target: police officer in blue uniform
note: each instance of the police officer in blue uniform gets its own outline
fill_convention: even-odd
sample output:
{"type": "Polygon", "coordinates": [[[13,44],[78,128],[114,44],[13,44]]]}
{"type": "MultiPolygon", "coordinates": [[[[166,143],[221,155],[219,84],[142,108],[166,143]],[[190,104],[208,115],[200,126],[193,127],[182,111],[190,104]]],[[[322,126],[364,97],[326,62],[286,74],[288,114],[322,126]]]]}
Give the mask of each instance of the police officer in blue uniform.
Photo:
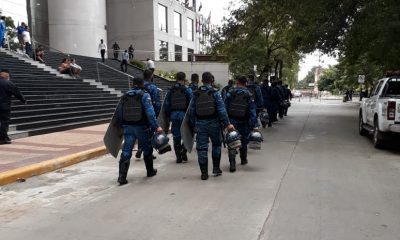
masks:
{"type": "Polygon", "coordinates": [[[137,139],[139,143],[139,146],[142,150],[144,154],[144,160],[147,172],[147,177],[151,177],[157,175],[157,169],[154,169],[153,164],[153,159],[152,155],[153,149],[151,143],[151,137],[154,132],[160,133],[164,130],[158,125],[150,94],[145,89],[144,83],[143,79],[135,78],[133,81],[134,87],[121,97],[121,101],[117,108],[117,116],[118,122],[123,129],[124,141],[119,166],[119,174],[118,181],[120,185],[128,184],[127,175],[130,163],[130,159],[132,155],[132,149],[137,139]]]}
{"type": "Polygon", "coordinates": [[[229,80],[228,83],[228,85],[224,87],[221,91],[221,95],[224,101],[225,101],[227,94],[234,86],[234,82],[233,80],[229,80]]]}
{"type": "MultiPolygon", "coordinates": [[[[161,105],[160,94],[158,90],[156,85],[153,82],[153,76],[154,78],[153,71],[152,71],[148,69],[146,70],[145,70],[143,75],[144,79],[144,86],[146,90],[150,95],[152,101],[152,105],[154,109],[157,118],[161,109],[161,105]]],[[[142,152],[142,151],[139,147],[138,150],[135,156],[137,158],[141,158],[142,152]]],[[[157,157],[153,156],[153,160],[157,157]]]]}
{"type": "Polygon", "coordinates": [[[250,75],[248,81],[247,87],[251,94],[252,94],[255,101],[256,106],[257,110],[257,117],[259,113],[259,112],[263,111],[264,107],[263,97],[262,94],[260,86],[255,82],[255,77],[252,75],[250,75]]]}
{"type": "MultiPolygon", "coordinates": [[[[241,164],[244,165],[248,164],[247,154],[248,136],[252,130],[256,130],[260,127],[257,120],[256,105],[252,95],[246,87],[247,82],[247,78],[244,76],[239,76],[236,81],[236,87],[230,90],[227,94],[225,102],[226,107],[230,122],[234,125],[235,129],[240,133],[241,137],[241,141],[242,145],[239,151],[240,151],[241,164]]],[[[230,172],[236,172],[236,160],[235,160],[237,152],[235,149],[228,149],[228,153],[230,165],[230,172]]]]}
{"type": "Polygon", "coordinates": [[[272,127],[273,117],[274,116],[278,115],[277,114],[276,104],[274,102],[273,89],[270,85],[269,87],[269,82],[267,78],[265,78],[260,88],[261,88],[262,96],[263,96],[264,108],[266,108],[269,116],[270,116],[268,124],[268,127],[272,127]]]}
{"type": "Polygon", "coordinates": [[[193,95],[193,99],[190,108],[190,123],[197,133],[196,142],[197,144],[198,160],[201,172],[201,180],[208,180],[208,153],[209,139],[211,139],[212,147],[213,175],[217,176],[223,174],[220,168],[221,154],[222,134],[221,123],[228,132],[234,130],[234,126],[230,124],[223,100],[218,90],[212,87],[213,81],[213,75],[209,72],[202,73],[202,80],[203,84],[193,95]]]}
{"type": "Polygon", "coordinates": [[[281,100],[280,99],[279,110],[279,118],[282,119],[284,118],[284,109],[285,111],[284,101],[286,97],[285,96],[286,94],[284,89],[282,85],[282,81],[278,79],[276,87],[279,93],[281,100]]]}
{"type": "Polygon", "coordinates": [[[165,98],[164,107],[167,115],[172,123],[171,129],[173,137],[174,145],[174,149],[176,156],[176,163],[180,163],[188,161],[186,148],[182,144],[182,140],[180,130],[186,112],[193,95],[192,93],[192,89],[185,86],[185,82],[186,76],[184,72],[178,72],[176,75],[176,83],[167,93],[165,98]]]}
{"type": "Polygon", "coordinates": [[[283,88],[285,92],[285,100],[287,101],[287,105],[285,107],[284,112],[284,116],[287,116],[289,107],[290,107],[290,102],[292,99],[292,94],[288,84],[284,84],[286,85],[283,85],[283,88]]]}
{"type": "Polygon", "coordinates": [[[193,92],[197,90],[199,86],[199,75],[195,73],[194,72],[191,76],[191,84],[190,82],[189,87],[192,91],[193,92]]]}
{"type": "Polygon", "coordinates": [[[278,117],[277,117],[279,113],[280,105],[283,100],[278,87],[277,86],[277,82],[275,78],[273,76],[271,79],[272,95],[273,99],[274,113],[272,116],[272,122],[276,122],[278,121],[278,117]]]}

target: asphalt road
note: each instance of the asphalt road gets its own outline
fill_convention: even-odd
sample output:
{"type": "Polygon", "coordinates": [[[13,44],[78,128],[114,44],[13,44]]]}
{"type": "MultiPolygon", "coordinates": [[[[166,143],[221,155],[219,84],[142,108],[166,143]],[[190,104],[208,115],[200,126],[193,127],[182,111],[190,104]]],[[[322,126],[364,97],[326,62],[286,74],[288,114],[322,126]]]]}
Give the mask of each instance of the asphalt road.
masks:
{"type": "Polygon", "coordinates": [[[261,151],[250,151],[248,166],[239,166],[236,173],[229,173],[227,155],[224,151],[221,177],[212,177],[207,181],[201,181],[195,155],[191,154],[189,164],[175,165],[172,154],[166,154],[156,160],[159,175],[150,179],[145,177],[144,163],[133,160],[128,178],[129,185],[117,188],[117,161],[108,156],[87,162],[56,172],[29,179],[25,182],[9,185],[0,189],[0,239],[59,240],[89,239],[104,240],[182,239],[295,240],[356,240],[361,239],[400,240],[400,151],[390,150],[374,150],[370,139],[358,135],[357,127],[358,107],[352,103],[344,104],[333,100],[321,102],[294,103],[289,116],[271,128],[263,131],[265,139],[261,151]]]}

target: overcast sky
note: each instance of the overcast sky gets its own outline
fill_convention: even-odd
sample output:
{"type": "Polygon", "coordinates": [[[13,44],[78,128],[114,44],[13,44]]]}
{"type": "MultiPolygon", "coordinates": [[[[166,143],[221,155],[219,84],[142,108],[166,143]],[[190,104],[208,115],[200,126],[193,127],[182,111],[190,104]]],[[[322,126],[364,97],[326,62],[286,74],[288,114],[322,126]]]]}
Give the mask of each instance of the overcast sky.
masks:
{"type": "Polygon", "coordinates": [[[22,21],[27,22],[26,7],[26,0],[0,0],[0,9],[2,9],[4,15],[9,16],[11,16],[15,22],[15,24],[19,24],[17,23],[22,21]]]}

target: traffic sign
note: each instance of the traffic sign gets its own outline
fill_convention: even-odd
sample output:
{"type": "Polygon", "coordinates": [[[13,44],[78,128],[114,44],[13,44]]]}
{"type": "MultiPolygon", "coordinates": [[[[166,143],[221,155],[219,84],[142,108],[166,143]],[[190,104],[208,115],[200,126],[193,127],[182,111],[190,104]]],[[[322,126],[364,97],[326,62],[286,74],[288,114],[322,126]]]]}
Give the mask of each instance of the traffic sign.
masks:
{"type": "Polygon", "coordinates": [[[358,78],[358,83],[363,84],[365,83],[365,75],[359,75],[358,78]]]}

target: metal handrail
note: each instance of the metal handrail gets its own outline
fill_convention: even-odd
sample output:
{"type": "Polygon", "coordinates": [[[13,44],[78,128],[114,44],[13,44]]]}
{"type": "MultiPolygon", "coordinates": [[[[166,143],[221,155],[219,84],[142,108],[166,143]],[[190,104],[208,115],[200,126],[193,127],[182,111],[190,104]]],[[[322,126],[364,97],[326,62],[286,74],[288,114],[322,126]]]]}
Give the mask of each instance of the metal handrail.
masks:
{"type": "Polygon", "coordinates": [[[97,62],[96,65],[97,77],[98,79],[96,80],[100,82],[100,76],[99,69],[99,65],[103,66],[109,69],[119,73],[120,74],[125,75],[128,79],[128,87],[131,88],[132,86],[130,79],[134,79],[135,77],[126,73],[120,71],[101,62],[97,62]]]}

